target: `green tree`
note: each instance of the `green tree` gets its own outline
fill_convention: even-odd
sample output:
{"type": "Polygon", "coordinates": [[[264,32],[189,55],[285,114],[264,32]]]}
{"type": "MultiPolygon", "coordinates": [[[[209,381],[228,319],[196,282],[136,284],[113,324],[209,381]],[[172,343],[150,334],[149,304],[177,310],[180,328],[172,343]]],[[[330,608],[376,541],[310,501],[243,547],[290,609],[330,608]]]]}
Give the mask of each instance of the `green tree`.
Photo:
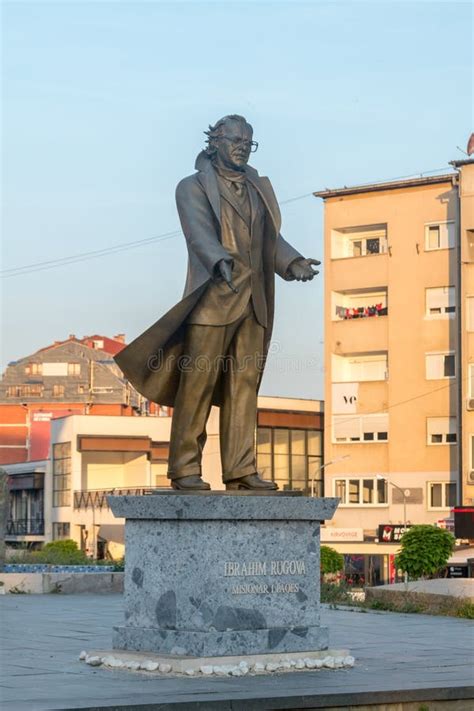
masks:
{"type": "Polygon", "coordinates": [[[414,525],[404,533],[401,539],[401,551],[395,558],[397,567],[414,579],[432,576],[445,567],[454,547],[455,541],[454,536],[444,529],[431,525],[414,525]]]}
{"type": "Polygon", "coordinates": [[[320,560],[321,574],[336,573],[342,570],[344,566],[344,560],[343,555],[339,553],[334,549],[329,546],[322,545],[320,551],[320,560]]]}

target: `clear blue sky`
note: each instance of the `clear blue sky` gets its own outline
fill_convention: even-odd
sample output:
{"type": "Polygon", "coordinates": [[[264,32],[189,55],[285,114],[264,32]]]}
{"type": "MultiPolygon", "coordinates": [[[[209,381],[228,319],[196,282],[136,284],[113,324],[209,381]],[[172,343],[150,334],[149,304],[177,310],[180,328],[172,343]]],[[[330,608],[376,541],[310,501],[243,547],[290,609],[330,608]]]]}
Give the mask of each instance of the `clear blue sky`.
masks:
{"type": "MultiPolygon", "coordinates": [[[[398,177],[446,167],[450,159],[463,157],[455,146],[465,147],[472,125],[472,6],[466,2],[214,2],[37,2],[3,2],[3,270],[155,236],[178,229],[173,190],[180,178],[193,172],[194,160],[202,146],[207,125],[228,113],[243,113],[253,125],[260,148],[252,163],[261,173],[270,177],[281,202],[323,188],[398,177]]],[[[187,266],[184,239],[179,237],[63,267],[4,279],[2,365],[73,333],[77,335],[125,332],[130,341],[180,298],[187,266]]],[[[311,284],[278,283],[274,347],[262,389],[263,394],[323,397],[322,343],[323,275],[311,284]]],[[[322,204],[312,196],[282,206],[284,236],[307,256],[322,257],[322,204]]]]}

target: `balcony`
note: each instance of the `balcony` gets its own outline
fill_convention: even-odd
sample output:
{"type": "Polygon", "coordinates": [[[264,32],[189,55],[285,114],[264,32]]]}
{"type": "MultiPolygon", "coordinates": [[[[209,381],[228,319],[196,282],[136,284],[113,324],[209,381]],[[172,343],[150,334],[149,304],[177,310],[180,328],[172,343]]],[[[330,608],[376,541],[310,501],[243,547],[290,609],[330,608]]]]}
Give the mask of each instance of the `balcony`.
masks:
{"type": "Polygon", "coordinates": [[[386,286],[363,288],[346,289],[332,292],[331,297],[331,317],[333,322],[346,321],[355,321],[360,322],[368,319],[372,320],[388,315],[388,290],[386,286]]]}
{"type": "Polygon", "coordinates": [[[107,501],[107,496],[111,495],[122,496],[138,496],[154,494],[159,491],[168,490],[169,487],[142,487],[140,488],[120,488],[93,490],[82,490],[74,492],[74,501],[73,506],[74,510],[101,509],[109,509],[107,501]]]}
{"type": "Polygon", "coordinates": [[[333,383],[357,383],[369,381],[386,381],[388,378],[388,355],[387,351],[381,350],[382,351],[360,352],[354,352],[343,355],[333,353],[331,360],[331,379],[333,383]]]}
{"type": "Polygon", "coordinates": [[[349,227],[345,227],[337,229],[333,229],[331,233],[331,258],[336,259],[359,258],[388,253],[387,234],[387,224],[377,224],[349,227]]]}
{"type": "Polygon", "coordinates": [[[31,535],[42,536],[44,535],[44,519],[8,519],[6,526],[6,537],[17,536],[27,536],[31,535]]]}

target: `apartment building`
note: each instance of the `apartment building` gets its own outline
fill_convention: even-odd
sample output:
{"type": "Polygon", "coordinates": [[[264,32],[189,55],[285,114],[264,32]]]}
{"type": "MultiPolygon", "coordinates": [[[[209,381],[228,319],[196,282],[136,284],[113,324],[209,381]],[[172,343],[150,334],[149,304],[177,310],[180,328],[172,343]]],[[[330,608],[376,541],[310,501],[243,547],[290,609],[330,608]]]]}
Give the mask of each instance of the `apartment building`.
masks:
{"type": "Polygon", "coordinates": [[[393,559],[405,525],[424,523],[451,524],[453,506],[473,502],[474,492],[474,397],[474,212],[472,202],[474,187],[474,161],[456,162],[452,173],[317,192],[325,207],[325,412],[325,494],[341,497],[340,507],[324,534],[346,558],[355,575],[393,581],[395,574],[393,559]]]}

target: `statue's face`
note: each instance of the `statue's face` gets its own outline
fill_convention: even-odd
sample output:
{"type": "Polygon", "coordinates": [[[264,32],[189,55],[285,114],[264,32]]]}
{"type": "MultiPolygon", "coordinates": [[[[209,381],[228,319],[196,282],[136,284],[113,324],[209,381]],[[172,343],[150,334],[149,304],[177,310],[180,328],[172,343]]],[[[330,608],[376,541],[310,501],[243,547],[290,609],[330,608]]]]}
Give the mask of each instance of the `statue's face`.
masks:
{"type": "Polygon", "coordinates": [[[248,162],[251,150],[251,144],[253,133],[250,126],[237,121],[228,121],[223,128],[223,135],[218,138],[216,160],[226,167],[235,170],[242,170],[248,162]]]}

